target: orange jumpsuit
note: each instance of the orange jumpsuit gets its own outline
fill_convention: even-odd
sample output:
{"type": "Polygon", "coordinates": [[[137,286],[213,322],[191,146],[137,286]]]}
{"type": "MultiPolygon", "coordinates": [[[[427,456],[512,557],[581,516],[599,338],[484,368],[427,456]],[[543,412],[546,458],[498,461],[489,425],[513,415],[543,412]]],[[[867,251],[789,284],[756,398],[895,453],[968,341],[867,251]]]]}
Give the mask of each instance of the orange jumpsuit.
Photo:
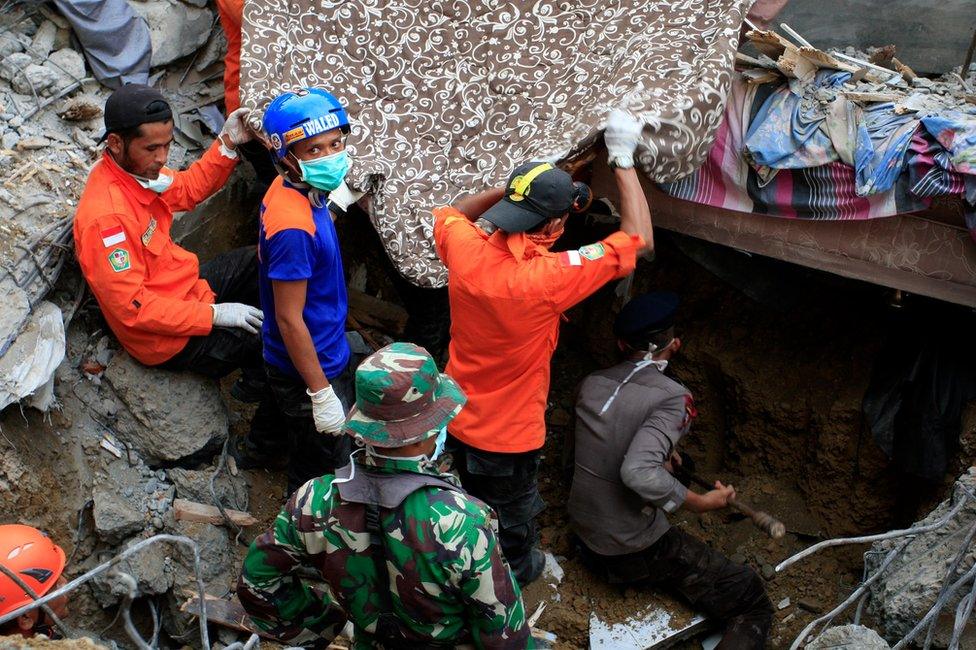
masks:
{"type": "Polygon", "coordinates": [[[206,335],[211,331],[215,295],[206,281],[200,278],[198,257],[174,243],[169,235],[174,211],[189,211],[224,185],[238,161],[222,155],[218,139],[200,159],[183,172],[164,168],[161,173],[172,176],[174,182],[164,193],[158,194],[141,186],[133,177],[119,167],[107,151],[91,171],[76,212],[73,227],[75,250],[82,272],[98,302],[108,324],[124,348],[135,358],[149,366],[165,362],[185,347],[190,337],[206,335]]]}
{"type": "Polygon", "coordinates": [[[452,436],[476,449],[514,454],[542,448],[545,437],[545,411],[550,379],[550,358],[557,344],[561,314],[613,279],[623,277],[635,270],[637,250],[644,245],[640,237],[617,231],[602,241],[570,252],[552,253],[531,241],[524,233],[509,234],[499,231],[489,236],[453,207],[435,208],[434,236],[438,254],[447,267],[451,318],[450,358],[446,371],[459,383],[469,401],[448,428],[452,436]]]}

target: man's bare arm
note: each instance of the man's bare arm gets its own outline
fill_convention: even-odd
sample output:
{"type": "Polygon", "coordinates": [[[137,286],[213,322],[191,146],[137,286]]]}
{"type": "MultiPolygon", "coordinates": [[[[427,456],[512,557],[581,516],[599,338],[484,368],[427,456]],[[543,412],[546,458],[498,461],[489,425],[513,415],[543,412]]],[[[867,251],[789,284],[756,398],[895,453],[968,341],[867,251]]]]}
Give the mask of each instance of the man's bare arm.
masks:
{"type": "Polygon", "coordinates": [[[289,357],[310,391],[315,392],[327,387],[329,383],[321,367],[315,346],[303,317],[306,296],[307,282],[303,281],[272,281],[276,320],[289,357]]]}
{"type": "Polygon", "coordinates": [[[454,203],[453,207],[466,216],[472,221],[476,221],[485,212],[492,206],[504,197],[505,188],[503,187],[485,190],[477,194],[465,196],[454,203]]]}
{"type": "Polygon", "coordinates": [[[653,229],[650,210],[647,199],[634,168],[618,168],[614,170],[615,179],[619,190],[620,198],[621,230],[629,234],[638,235],[644,240],[645,247],[639,250],[638,254],[651,255],[654,250],[653,229]]]}

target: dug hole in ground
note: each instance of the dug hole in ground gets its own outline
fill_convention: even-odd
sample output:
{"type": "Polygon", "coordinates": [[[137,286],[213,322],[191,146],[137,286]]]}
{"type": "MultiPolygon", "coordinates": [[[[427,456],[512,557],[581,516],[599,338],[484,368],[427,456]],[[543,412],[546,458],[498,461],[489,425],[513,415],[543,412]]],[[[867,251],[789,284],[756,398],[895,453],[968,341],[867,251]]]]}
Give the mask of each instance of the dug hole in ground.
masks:
{"type": "MultiPolygon", "coordinates": [[[[933,309],[934,303],[910,296],[901,307],[892,307],[888,290],[742,254],[660,232],[656,261],[639,266],[633,290],[670,289],[683,296],[676,330],[684,345],[668,370],[693,391],[699,414],[682,447],[696,459],[700,474],[734,484],[741,498],[783,520],[789,532],[774,542],[734,511],[673,515],[672,522],[762,574],[774,606],[790,601],[777,611],[768,647],[787,647],[807,622],[846,597],[862,581],[864,545],[827,550],[776,575],[774,565],[821,538],[884,530],[920,519],[947,494],[952,481],[970,465],[976,446],[976,407],[964,411],[961,446],[940,484],[926,484],[893,471],[865,425],[860,406],[875,363],[900,318],[933,309]]],[[[221,471],[214,490],[224,506],[250,512],[259,522],[240,533],[223,526],[175,519],[172,505],[175,498],[211,504],[210,484],[225,436],[245,432],[252,410],[228,397],[233,375],[218,386],[190,375],[143,369],[118,350],[93,301],[87,301],[69,327],[67,357],[58,369],[55,393],[61,406],[47,415],[14,406],[1,413],[0,519],[33,524],[49,532],[72,557],[66,574],[71,578],[144,538],[159,532],[191,536],[201,547],[207,593],[221,598],[233,590],[246,544],[271,523],[285,497],[283,474],[269,470],[221,471]]],[[[569,488],[574,389],[586,374],[615,361],[611,325],[618,298],[612,285],[569,312],[553,362],[547,439],[540,480],[548,508],[541,517],[542,547],[554,555],[563,573],[561,582],[548,575],[525,589],[527,613],[547,603],[536,626],[557,635],[559,648],[587,648],[593,616],[610,626],[663,606],[677,629],[694,614],[670,596],[639,587],[620,589],[604,585],[582,567],[574,551],[564,509],[569,488]]],[[[138,628],[149,639],[154,608],[161,620],[163,646],[200,645],[193,618],[180,609],[195,586],[190,555],[176,546],[158,545],[126,562],[121,568],[137,579],[140,596],[130,610],[138,628]]],[[[365,215],[354,211],[341,224],[340,233],[351,288],[395,305],[406,302],[365,215]]],[[[183,217],[212,225],[183,239],[204,259],[248,241],[256,199],[238,192],[183,217]]],[[[129,643],[117,615],[125,588],[111,575],[80,587],[71,598],[71,624],[103,639],[129,643]]],[[[601,235],[601,228],[580,222],[560,242],[570,247],[601,235]]],[[[247,636],[211,625],[211,640],[226,644],[247,636]]],[[[937,314],[967,318],[965,311],[941,306],[937,314]]],[[[59,282],[73,288],[78,277],[69,269],[59,282]]],[[[382,342],[389,333],[376,328],[368,332],[382,342]]],[[[445,296],[431,293],[426,296],[435,305],[445,296]]],[[[701,647],[699,638],[678,647],[701,647]]]]}

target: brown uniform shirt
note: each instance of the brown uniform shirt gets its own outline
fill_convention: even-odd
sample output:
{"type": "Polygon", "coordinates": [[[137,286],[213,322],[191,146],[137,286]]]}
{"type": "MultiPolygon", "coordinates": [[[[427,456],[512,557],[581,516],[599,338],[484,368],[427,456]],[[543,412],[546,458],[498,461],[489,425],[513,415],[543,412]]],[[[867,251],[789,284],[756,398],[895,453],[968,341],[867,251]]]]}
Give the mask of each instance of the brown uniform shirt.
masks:
{"type": "Polygon", "coordinates": [[[581,384],[576,407],[575,452],[574,476],[568,504],[571,524],[575,532],[592,551],[604,555],[619,555],[642,551],[656,541],[670,528],[665,513],[674,511],[683,504],[688,491],[664,467],[676,443],[688,429],[694,410],[691,394],[684,386],[667,377],[654,364],[641,368],[628,379],[636,364],[631,360],[591,374],[581,384]],[[619,386],[618,392],[609,408],[601,415],[601,410],[619,386]]]}

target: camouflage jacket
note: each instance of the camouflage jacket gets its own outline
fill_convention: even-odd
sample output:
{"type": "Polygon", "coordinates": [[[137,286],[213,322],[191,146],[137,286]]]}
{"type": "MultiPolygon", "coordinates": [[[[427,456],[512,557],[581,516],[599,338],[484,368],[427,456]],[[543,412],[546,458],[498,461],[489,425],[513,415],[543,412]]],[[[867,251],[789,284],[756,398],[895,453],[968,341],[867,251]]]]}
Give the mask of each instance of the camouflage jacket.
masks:
{"type": "MultiPolygon", "coordinates": [[[[365,506],[340,499],[331,474],[309,481],[293,494],[270,529],[253,542],[244,561],[237,595],[257,626],[292,644],[323,645],[340,631],[348,617],[355,626],[356,648],[381,646],[375,635],[380,614],[394,612],[399,634],[420,648],[434,644],[473,643],[480,648],[526,648],[532,644],[519,588],[503,557],[490,521],[491,511],[485,504],[461,492],[427,486],[410,494],[397,509],[380,510],[389,584],[383,584],[374,560],[378,552],[367,533],[365,506]]],[[[413,460],[392,460],[370,457],[356,460],[358,471],[427,473],[457,483],[450,475],[438,474],[413,460]]]]}

